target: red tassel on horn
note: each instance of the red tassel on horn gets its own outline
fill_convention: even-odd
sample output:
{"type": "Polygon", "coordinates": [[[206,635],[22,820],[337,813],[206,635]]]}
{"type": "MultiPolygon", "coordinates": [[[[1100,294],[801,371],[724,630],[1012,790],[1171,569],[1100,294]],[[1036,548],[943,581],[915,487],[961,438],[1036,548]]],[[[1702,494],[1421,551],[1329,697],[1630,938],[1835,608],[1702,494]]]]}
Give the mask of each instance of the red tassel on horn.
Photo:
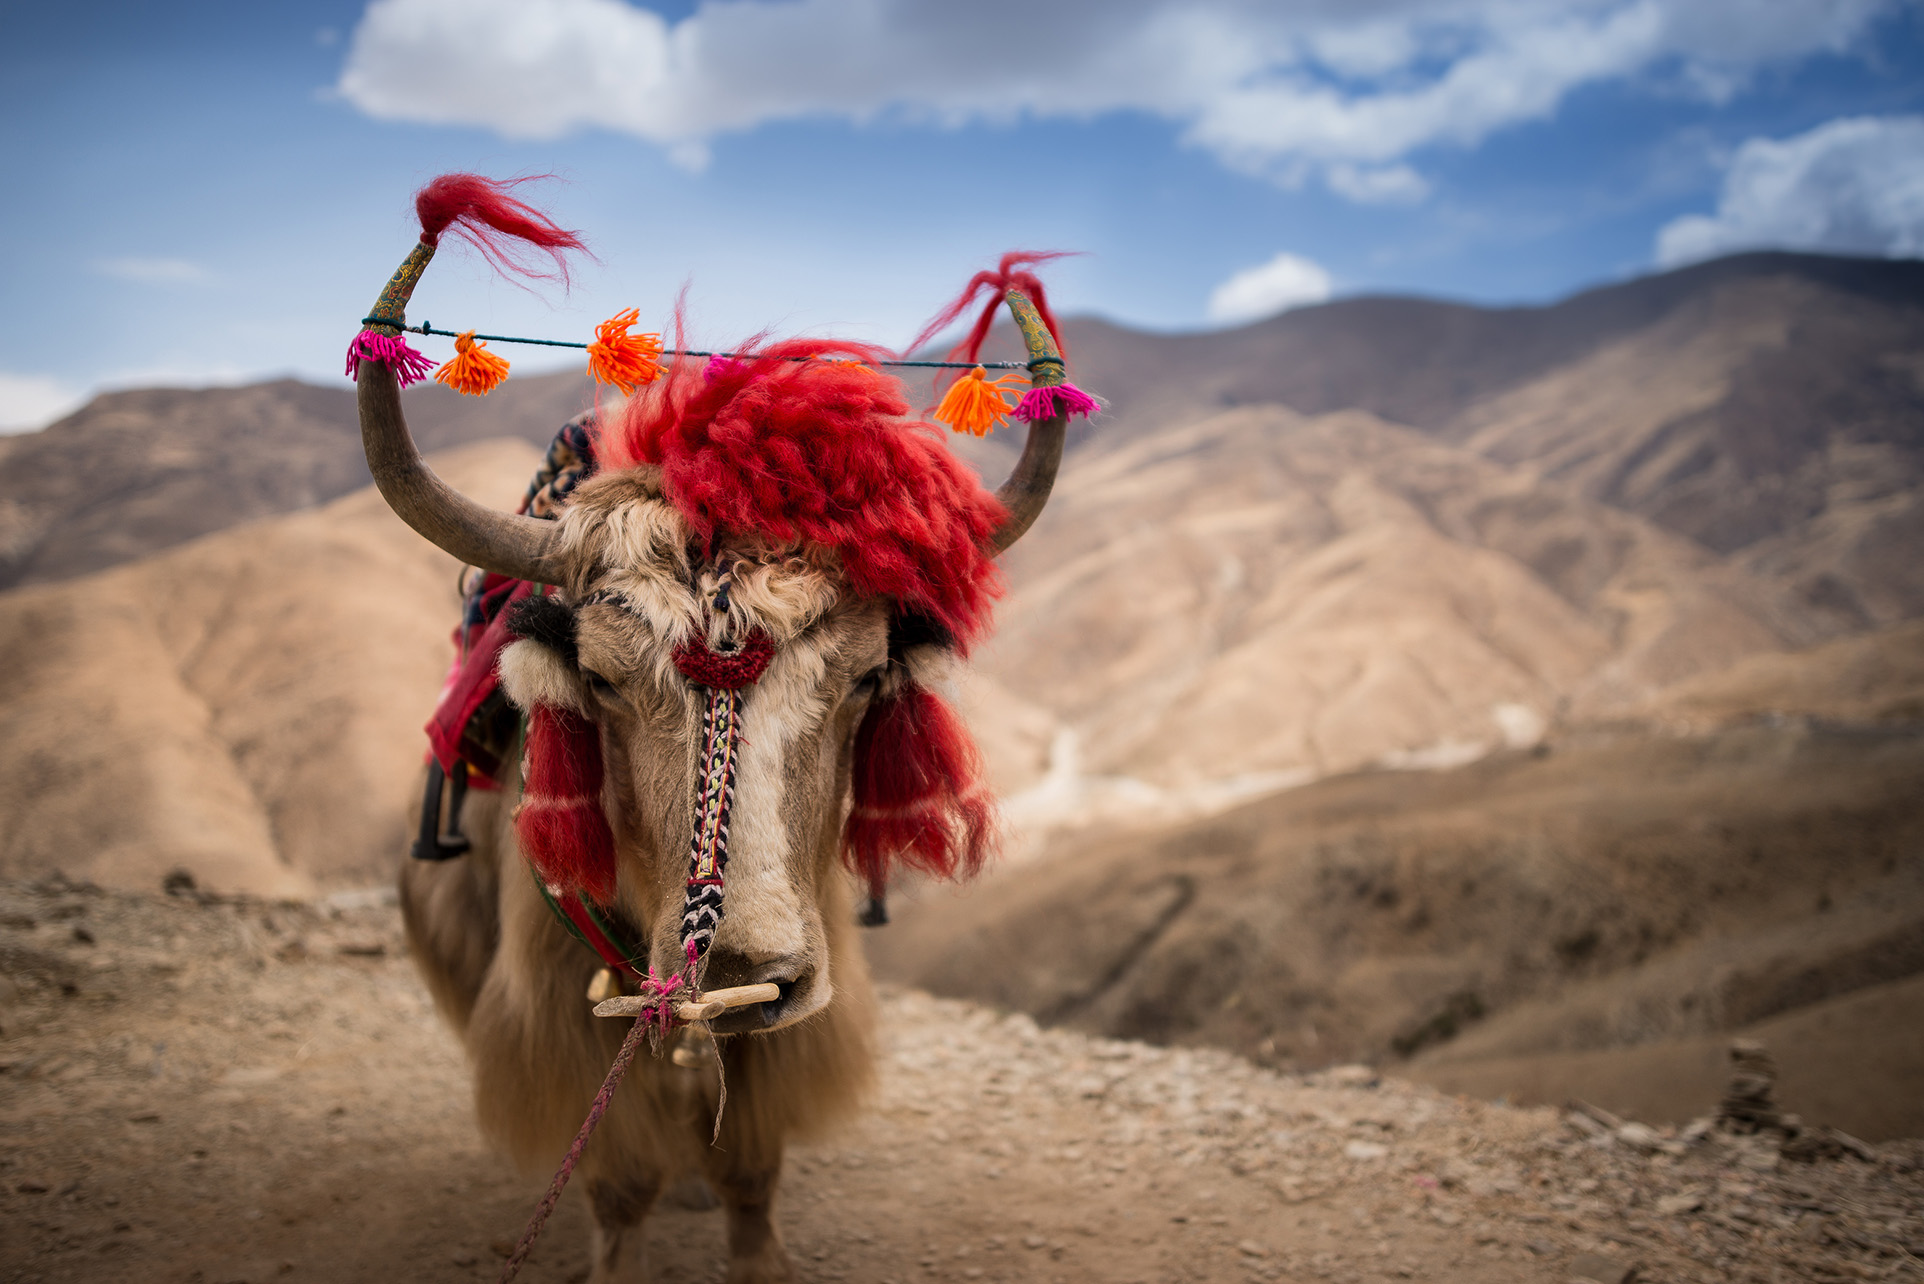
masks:
{"type": "Polygon", "coordinates": [[[967,337],[948,354],[948,359],[975,362],[1007,290],[1013,287],[1021,290],[1032,302],[1058,347],[1066,355],[1056,321],[1048,305],[1043,284],[1030,268],[1067,255],[1071,252],[1012,251],[1003,255],[996,271],[978,271],[959,297],[938,314],[911,343],[907,350],[914,352],[943,331],[968,309],[979,294],[986,290],[988,296],[967,337]]]}
{"type": "Polygon", "coordinates": [[[422,228],[421,239],[433,246],[446,231],[470,241],[492,265],[504,273],[568,282],[565,251],[585,251],[586,246],[577,233],[562,228],[545,214],[513,195],[515,189],[542,176],[503,180],[459,172],[438,176],[417,192],[416,209],[422,228]],[[529,251],[543,251],[553,262],[553,271],[541,271],[529,251]]]}

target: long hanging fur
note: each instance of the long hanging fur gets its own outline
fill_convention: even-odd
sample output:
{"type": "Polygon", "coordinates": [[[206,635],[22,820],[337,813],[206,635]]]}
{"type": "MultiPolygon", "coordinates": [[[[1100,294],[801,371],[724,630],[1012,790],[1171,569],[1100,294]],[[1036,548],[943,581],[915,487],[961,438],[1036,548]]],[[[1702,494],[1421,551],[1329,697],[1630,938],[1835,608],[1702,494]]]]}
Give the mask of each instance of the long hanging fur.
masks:
{"type": "Polygon", "coordinates": [[[524,764],[524,792],[513,823],[522,849],[546,883],[562,890],[581,890],[598,903],[612,903],[616,889],[615,842],[602,809],[603,766],[598,727],[571,711],[539,703],[531,710],[524,764]]]}
{"type": "Polygon", "coordinates": [[[980,869],[994,842],[994,810],[983,782],[981,758],[964,724],[942,698],[910,680],[895,695],[875,702],[859,727],[854,754],[854,805],[842,835],[843,857],[878,895],[885,888],[891,863],[896,860],[940,878],[970,877],[980,869]]]}

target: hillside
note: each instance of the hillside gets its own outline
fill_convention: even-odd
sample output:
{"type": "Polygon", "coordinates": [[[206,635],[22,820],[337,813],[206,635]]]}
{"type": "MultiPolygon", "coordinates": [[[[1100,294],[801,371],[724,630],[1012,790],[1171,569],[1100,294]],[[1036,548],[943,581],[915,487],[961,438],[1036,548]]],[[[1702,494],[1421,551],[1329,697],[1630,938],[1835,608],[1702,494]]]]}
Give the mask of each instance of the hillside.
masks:
{"type": "MultiPolygon", "coordinates": [[[[1827,509],[1726,556],[1665,528],[1665,488],[1625,491],[1606,480],[1679,419],[1721,423],[1731,398],[1765,367],[1799,358],[1783,335],[1826,332],[1820,354],[1845,373],[1894,368],[1891,345],[1907,341],[1914,272],[1804,256],[1750,255],[1578,296],[1541,310],[1351,299],[1222,334],[1163,339],[1074,322],[1079,379],[1114,396],[1115,416],[1083,433],[1048,512],[1008,560],[1013,593],[963,692],[1019,833],[1032,853],[1052,830],[1210,815],[1268,791],[1371,765],[1447,767],[1506,746],[1525,746],[1567,721],[1646,707],[1675,684],[1905,616],[1916,489],[1897,455],[1829,450],[1823,467],[1873,468],[1882,490],[1831,484],[1827,509]],[[1277,403],[1200,414],[1197,406],[1256,397],[1367,401],[1413,422],[1362,412],[1300,413],[1277,403]],[[1156,389],[1185,391],[1188,418],[1153,424],[1148,400],[1156,389]],[[1463,381],[1445,398],[1440,370],[1457,369],[1463,381]]],[[[0,597],[0,652],[13,665],[11,708],[61,710],[74,692],[118,691],[99,731],[69,743],[55,714],[27,718],[10,754],[53,788],[0,797],[0,862],[22,873],[64,863],[116,882],[111,871],[140,830],[119,830],[98,815],[149,816],[155,833],[170,802],[146,809],[89,802],[93,790],[123,796],[122,776],[143,760],[142,779],[164,779],[168,763],[208,763],[157,798],[206,793],[226,835],[197,857],[212,885],[269,888],[210,872],[242,867],[233,853],[275,851],[283,868],[329,880],[376,868],[398,816],[360,817],[349,826],[356,855],[321,855],[295,811],[301,781],[353,778],[367,754],[398,763],[414,752],[414,711],[356,724],[399,739],[377,749],[309,736],[311,722],[364,706],[346,680],[328,694],[311,675],[327,672],[272,627],[232,627],[228,594],[210,586],[241,573],[242,615],[256,603],[343,601],[343,594],[410,603],[377,656],[349,624],[351,609],[311,621],[306,641],[393,695],[373,703],[411,711],[428,698],[452,611],[439,562],[364,493],[335,507],[203,538],[195,555],[104,580],[69,578],[80,569],[182,539],[254,512],[313,504],[365,477],[347,393],[288,383],[209,391],[114,394],[44,433],[0,443],[0,488],[11,487],[17,570],[26,579],[70,581],[0,597]],[[131,586],[189,584],[166,608],[182,637],[216,639],[222,665],[254,677],[234,692],[231,713],[202,710],[214,685],[204,662],[149,623],[160,597],[120,611],[131,586]],[[308,555],[341,522],[361,542],[372,521],[391,543],[348,564],[308,555]],[[399,566],[433,581],[433,591],[378,589],[399,566]],[[203,665],[174,708],[181,666],[203,665]],[[210,718],[241,732],[183,733],[210,718]],[[71,517],[54,540],[44,519],[58,509],[71,517]],[[241,702],[276,692],[278,703],[241,713],[241,702]]],[[[572,374],[510,380],[493,397],[458,399],[444,388],[411,389],[409,411],[425,447],[517,429],[534,442],[592,393],[572,374]]],[[[1820,361],[1803,404],[1820,430],[1875,437],[1875,415],[1822,419],[1837,373],[1820,361]]],[[[151,886],[152,864],[184,858],[182,836],[142,863],[134,885],[151,886]]],[[[507,505],[527,464],[489,475],[507,505]]],[[[1005,440],[975,446],[991,468],[1005,440]]]]}
{"type": "MultiPolygon", "coordinates": [[[[1924,534],[1915,495],[1924,472],[1924,264],[1760,252],[1585,291],[1544,307],[1485,308],[1416,298],[1349,298],[1229,330],[1175,336],[1135,331],[1090,318],[1069,318],[1065,330],[1079,382],[1107,398],[1112,412],[1098,427],[1078,427],[1071,448],[1182,426],[1228,407],[1275,404],[1312,416],[1353,408],[1469,448],[1504,464],[1565,481],[1586,497],[1628,510],[1795,585],[1805,609],[1844,629],[1890,622],[1924,610],[1924,584],[1906,550],[1924,534]]],[[[0,440],[0,587],[63,578],[146,554],[233,523],[326,501],[364,482],[349,390],[278,382],[249,388],[109,393],[44,432],[0,440]]],[[[595,395],[582,376],[559,374],[513,379],[486,399],[464,399],[436,386],[409,390],[409,414],[427,451],[505,435],[545,444],[548,434],[595,395]]],[[[959,443],[991,473],[1007,463],[1008,442],[959,443]]],[[[1004,331],[995,355],[1015,356],[1004,331]]]]}
{"type": "MultiPolygon", "coordinates": [[[[221,531],[139,562],[59,583],[15,589],[0,599],[0,802],[0,874],[33,875],[56,869],[111,885],[152,889],[173,869],[186,868],[206,887],[276,896],[310,895],[317,886],[387,881],[406,837],[424,743],[420,733],[449,660],[447,637],[458,614],[454,562],[399,522],[370,487],[318,508],[221,531]]],[[[509,506],[518,499],[539,455],[525,442],[496,441],[433,457],[447,478],[487,502],[509,506]]]]}
{"type": "Polygon", "coordinates": [[[1924,724],[1917,721],[1916,629],[1905,629],[1878,648],[1843,642],[1797,657],[1773,656],[1676,690],[1676,704],[1645,711],[1666,731],[1634,720],[1561,727],[1537,747],[1438,772],[1370,771],[1337,776],[1203,819],[1154,829],[1095,828],[1054,843],[1046,860],[1004,869],[970,890],[912,890],[872,946],[882,975],[951,995],[1004,1005],[1077,1030],[1165,1043],[1224,1045],[1285,1068],[1361,1059],[1459,1091],[1542,1102],[1578,1097],[1675,1123],[1716,1079],[1719,1042],[1735,1034],[1766,1035],[1785,1065],[1844,1127],[1879,1136],[1924,1133],[1915,1084],[1924,1080],[1924,1038],[1910,1015],[1924,993],[1924,793],[1924,724]],[[1799,676],[1768,687],[1783,707],[1880,713],[1883,720],[1841,722],[1727,702],[1767,667],[1799,676]]]}
{"type": "MultiPolygon", "coordinates": [[[[351,389],[283,380],[239,388],[151,389],[105,394],[41,432],[0,439],[0,588],[63,580],[159,552],[199,536],[257,519],[320,505],[368,484],[351,389]]],[[[584,376],[563,374],[514,379],[484,401],[462,397],[438,385],[416,386],[403,395],[421,449],[429,453],[495,437],[521,437],[543,448],[564,421],[592,402],[593,389],[584,376]]]]}
{"type": "MultiPolygon", "coordinates": [[[[1301,309],[1239,329],[1187,335],[1149,335],[1086,319],[1065,324],[1076,379],[1111,402],[1110,418],[1074,437],[1078,449],[1191,423],[1224,407],[1276,404],[1310,415],[1357,408],[1634,514],[1787,583],[1805,612],[1837,629],[1887,623],[1924,612],[1924,573],[1910,554],[1924,536],[1924,263],[1756,252],[1591,290],[1543,307],[1483,308],[1414,298],[1357,298],[1301,309]]],[[[1006,444],[975,452],[999,463],[1006,444]]]]}
{"type": "MultiPolygon", "coordinates": [[[[1231,411],[1157,434],[1085,446],[1060,482],[1048,512],[1008,559],[1014,592],[977,670],[1078,739],[1080,771],[1113,792],[1118,778],[1161,792],[1175,811],[1381,762],[1447,765],[1507,744],[1528,745],[1555,720],[1618,708],[1749,654],[1808,643],[1821,635],[1782,589],[1644,521],[1466,451],[1357,412],[1307,418],[1270,406],[1231,411]]],[[[1078,803],[1066,780],[1052,784],[1065,807],[1078,803]]]]}

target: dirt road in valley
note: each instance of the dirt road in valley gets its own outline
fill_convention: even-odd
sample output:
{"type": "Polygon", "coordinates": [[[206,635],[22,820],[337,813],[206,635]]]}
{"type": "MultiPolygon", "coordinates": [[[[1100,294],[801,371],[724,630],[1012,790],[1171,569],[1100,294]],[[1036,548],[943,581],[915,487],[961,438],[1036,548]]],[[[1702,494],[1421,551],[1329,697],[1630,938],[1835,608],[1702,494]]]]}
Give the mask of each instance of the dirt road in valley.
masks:
{"type": "MultiPolygon", "coordinates": [[[[1275,1074],[1218,1051],[1161,1049],[1037,1029],[1027,1018],[897,990],[884,1001],[886,1063],[874,1109],[833,1141],[792,1149],[778,1218],[805,1281],[1466,1281],[1661,1280],[1924,1279],[1924,1142],[1797,1163],[1757,1139],[1618,1134],[1549,1109],[1521,1110],[1447,1097],[1352,1069],[1305,1077],[1275,1074]]],[[[54,882],[0,885],[0,1273],[18,1281],[493,1280],[547,1178],[515,1173],[485,1148],[471,1121],[462,1051],[435,1016],[403,953],[396,912],[374,895],[309,906],[127,896],[54,882]]],[[[650,1220],[650,1257],[659,1280],[719,1280],[724,1238],[718,1213],[673,1205],[650,1220]]],[[[585,1280],[587,1217],[571,1192],[522,1276],[529,1281],[585,1280]]]]}

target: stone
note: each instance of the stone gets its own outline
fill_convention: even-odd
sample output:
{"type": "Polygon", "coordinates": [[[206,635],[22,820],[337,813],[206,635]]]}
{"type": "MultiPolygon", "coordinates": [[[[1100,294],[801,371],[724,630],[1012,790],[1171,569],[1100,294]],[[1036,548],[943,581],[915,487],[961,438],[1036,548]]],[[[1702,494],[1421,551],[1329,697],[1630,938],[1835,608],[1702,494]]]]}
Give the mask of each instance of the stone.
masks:
{"type": "Polygon", "coordinates": [[[1598,1254],[1586,1253],[1579,1255],[1571,1264],[1569,1275],[1572,1280],[1583,1281],[1587,1284],[1627,1284],[1635,1277],[1635,1269],[1598,1254]]]}
{"type": "Polygon", "coordinates": [[[1658,1213],[1665,1216],[1675,1216],[1693,1212],[1703,1207],[1705,1197],[1699,1192],[1690,1192],[1686,1191],[1662,1197],[1657,1201],[1655,1206],[1658,1213]]]}
{"type": "Polygon", "coordinates": [[[1618,1140],[1639,1149],[1650,1151],[1661,1149],[1665,1140],[1654,1128],[1639,1122],[1632,1121],[1624,1123],[1616,1129],[1615,1135],[1618,1140]]]}
{"type": "Polygon", "coordinates": [[[1737,1039],[1728,1047],[1732,1071],[1719,1107],[1717,1125],[1726,1131],[1739,1134],[1749,1134],[1782,1127],[1782,1120],[1773,1100],[1777,1072],[1774,1061],[1763,1044],[1754,1040],[1737,1039]]]}

